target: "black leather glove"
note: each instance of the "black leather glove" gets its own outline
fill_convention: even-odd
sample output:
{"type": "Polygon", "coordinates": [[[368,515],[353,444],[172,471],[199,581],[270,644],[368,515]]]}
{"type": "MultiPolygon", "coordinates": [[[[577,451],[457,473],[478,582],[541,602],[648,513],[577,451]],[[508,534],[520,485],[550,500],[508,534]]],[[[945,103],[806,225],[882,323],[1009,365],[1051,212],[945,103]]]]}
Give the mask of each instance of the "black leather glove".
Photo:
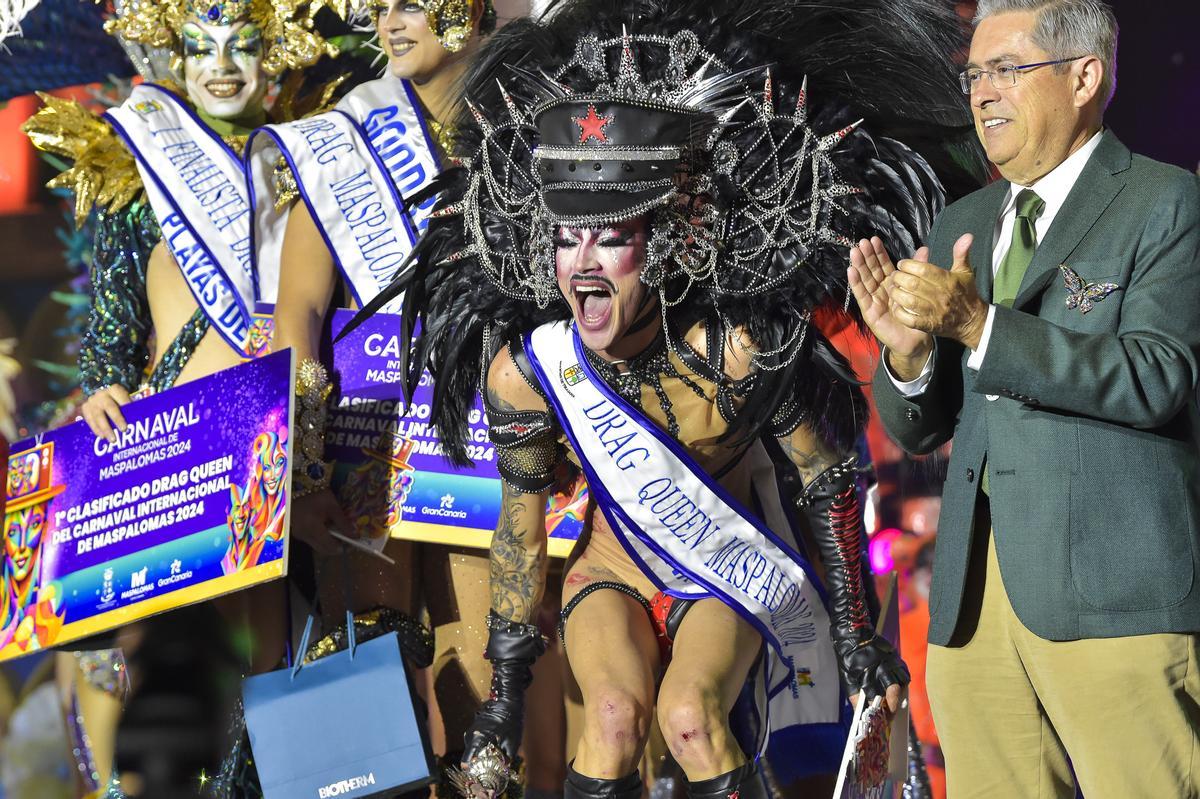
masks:
{"type": "Polygon", "coordinates": [[[464,765],[482,754],[489,743],[501,751],[510,764],[515,760],[522,736],[525,691],[532,680],[532,665],[546,649],[546,641],[537,626],[508,621],[491,610],[487,620],[490,635],[484,656],[491,662],[493,671],[490,696],[482,705],[465,737],[464,765]]]}
{"type": "Polygon", "coordinates": [[[860,516],[855,480],[857,456],[852,457],[822,472],[803,490],[796,503],[805,517],[825,568],[825,582],[830,598],[831,634],[847,691],[852,695],[863,689],[869,701],[894,684],[906,685],[910,680],[908,670],[891,644],[875,633],[868,608],[864,583],[860,516]]]}

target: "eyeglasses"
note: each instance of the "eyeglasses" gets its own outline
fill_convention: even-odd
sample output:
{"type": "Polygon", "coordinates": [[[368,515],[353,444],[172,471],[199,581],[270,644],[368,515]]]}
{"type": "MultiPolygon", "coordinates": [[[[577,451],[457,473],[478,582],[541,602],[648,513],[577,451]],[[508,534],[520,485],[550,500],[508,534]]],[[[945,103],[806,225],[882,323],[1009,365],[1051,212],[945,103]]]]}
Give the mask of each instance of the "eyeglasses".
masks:
{"type": "Polygon", "coordinates": [[[974,68],[963,71],[959,75],[960,83],[963,93],[969,95],[978,85],[983,76],[987,75],[992,86],[998,90],[1010,89],[1016,85],[1018,74],[1038,67],[1068,63],[1086,56],[1076,56],[1076,57],[1019,65],[1004,63],[998,65],[992,70],[986,70],[974,68]]]}

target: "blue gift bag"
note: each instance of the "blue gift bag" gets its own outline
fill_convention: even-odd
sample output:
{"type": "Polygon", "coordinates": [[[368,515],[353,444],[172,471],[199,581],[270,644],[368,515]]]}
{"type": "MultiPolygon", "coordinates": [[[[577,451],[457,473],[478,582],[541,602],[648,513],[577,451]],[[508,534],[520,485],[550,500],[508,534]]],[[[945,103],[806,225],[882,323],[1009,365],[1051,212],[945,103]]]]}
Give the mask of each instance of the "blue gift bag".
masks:
{"type": "MultiPolygon", "coordinates": [[[[311,662],[248,678],[242,683],[246,723],[265,799],[349,799],[393,794],[433,782],[433,763],[422,728],[423,722],[417,718],[397,636],[394,632],[356,646],[352,620],[348,621],[348,649],[311,662]]],[[[313,620],[310,616],[298,652],[306,651],[313,620]]]]}

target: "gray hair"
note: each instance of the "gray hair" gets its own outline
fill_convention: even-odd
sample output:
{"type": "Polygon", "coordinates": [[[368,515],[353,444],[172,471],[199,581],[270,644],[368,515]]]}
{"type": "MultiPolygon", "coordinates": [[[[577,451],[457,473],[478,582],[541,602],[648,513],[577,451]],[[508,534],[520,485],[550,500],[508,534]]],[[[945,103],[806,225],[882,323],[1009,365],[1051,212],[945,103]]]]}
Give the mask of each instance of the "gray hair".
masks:
{"type": "MultiPolygon", "coordinates": [[[[1008,12],[1037,12],[1037,19],[1032,36],[1033,41],[1055,60],[1093,54],[1103,63],[1103,76],[1098,92],[1103,108],[1107,107],[1115,91],[1118,24],[1110,6],[1102,0],[978,0],[974,22],[976,26],[986,17],[1008,12]]],[[[1067,65],[1059,65],[1055,70],[1064,71],[1067,65]]]]}

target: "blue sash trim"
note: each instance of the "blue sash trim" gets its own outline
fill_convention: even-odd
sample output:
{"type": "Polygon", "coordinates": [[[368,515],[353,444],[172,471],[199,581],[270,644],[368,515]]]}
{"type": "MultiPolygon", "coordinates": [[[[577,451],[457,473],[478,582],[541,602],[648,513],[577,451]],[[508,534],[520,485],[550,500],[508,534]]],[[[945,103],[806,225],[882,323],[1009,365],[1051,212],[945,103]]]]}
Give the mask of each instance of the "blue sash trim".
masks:
{"type": "MultiPolygon", "coordinates": [[[[283,156],[296,179],[296,184],[302,199],[307,207],[317,229],[326,245],[327,250],[341,274],[345,277],[345,271],[337,255],[336,250],[319,220],[316,208],[303,184],[298,177],[299,173],[291,153],[282,140],[273,130],[264,127],[253,131],[247,142],[247,153],[251,152],[255,138],[261,135],[266,135],[274,141],[277,149],[283,156]]],[[[258,201],[252,177],[252,165],[248,158],[243,164],[243,172],[246,177],[252,218],[256,218],[258,201]]],[[[258,224],[251,224],[251,247],[257,265],[258,249],[256,238],[258,224]]],[[[262,303],[262,295],[258,279],[259,271],[256,267],[253,271],[256,300],[262,303]]],[[[345,280],[359,307],[363,306],[352,281],[345,280]]]]}
{"type": "MultiPolygon", "coordinates": [[[[631,406],[621,398],[595,373],[583,352],[581,340],[572,324],[571,335],[578,364],[604,397],[627,414],[662,445],[687,469],[730,508],[785,553],[805,574],[823,600],[819,583],[815,578],[808,563],[746,510],[737,500],[699,468],[678,442],[670,438],[639,410],[631,406]]],[[[611,512],[651,550],[667,564],[696,584],[706,589],[709,595],[719,598],[745,618],[779,654],[781,661],[789,666],[789,674],[782,684],[789,684],[794,676],[794,668],[787,658],[779,641],[770,629],[727,594],[676,562],[643,530],[636,524],[612,498],[581,455],[580,459],[588,478],[590,490],[596,491],[600,506],[607,516],[611,512]]],[[[581,453],[575,434],[570,428],[549,378],[532,345],[529,334],[525,334],[525,350],[556,411],[577,453],[581,453]]],[[[645,564],[637,560],[638,564],[645,569],[645,564]]],[[[647,570],[653,579],[653,570],[647,570]]]]}
{"type": "MultiPolygon", "coordinates": [[[[252,152],[255,139],[259,134],[268,136],[287,163],[294,176],[298,191],[308,209],[334,263],[354,299],[356,305],[361,308],[375,297],[364,297],[339,256],[338,252],[321,221],[321,217],[302,177],[293,155],[281,137],[269,128],[260,128],[252,133],[246,144],[246,154],[252,152]]],[[[400,219],[411,249],[420,240],[412,213],[408,211],[391,172],[373,144],[370,136],[360,122],[343,109],[336,108],[329,111],[343,116],[359,139],[356,151],[367,155],[383,177],[387,192],[394,204],[396,216],[400,219]]],[[[421,134],[430,157],[436,164],[440,164],[425,127],[424,117],[406,81],[402,81],[415,114],[421,125],[421,134]]],[[[252,219],[257,219],[257,198],[253,176],[253,166],[248,158],[241,164],[248,188],[252,219]]],[[[256,239],[258,224],[251,224],[251,246],[256,260],[258,252],[256,239]]],[[[254,269],[254,286],[256,299],[262,301],[263,296],[259,282],[258,269],[254,269]]]]}
{"type": "MultiPolygon", "coordinates": [[[[364,145],[367,152],[382,174],[389,178],[386,182],[389,193],[396,205],[398,213],[404,224],[405,232],[409,239],[410,246],[415,246],[419,238],[415,230],[411,219],[391,173],[375,148],[371,144],[369,136],[361,124],[345,111],[334,109],[333,113],[338,113],[345,117],[359,136],[364,145]]],[[[420,113],[420,107],[413,105],[419,120],[424,124],[423,114],[420,113]]],[[[430,155],[436,160],[436,155],[433,149],[429,148],[430,155]]],[[[425,146],[429,147],[428,139],[425,146]]]]}
{"type": "MultiPolygon", "coordinates": [[[[712,595],[707,593],[690,594],[672,591],[658,578],[657,574],[628,543],[618,529],[618,523],[625,520],[623,513],[620,519],[614,517],[620,506],[612,497],[587,460],[581,455],[579,459],[587,480],[589,490],[598,500],[597,504],[614,529],[614,535],[636,566],[648,577],[658,590],[675,598],[692,599],[705,598],[712,595]]],[[[546,389],[546,394],[560,420],[565,420],[563,409],[556,394],[550,386],[549,378],[531,344],[530,334],[526,333],[523,337],[524,348],[537,377],[546,389]]],[[[577,453],[582,452],[573,429],[563,421],[563,428],[577,453]]],[[[662,557],[662,553],[655,545],[647,543],[650,548],[662,557]]],[[[665,562],[674,562],[665,557],[665,562]]],[[[630,529],[637,529],[630,524],[630,529]]]]}
{"type": "MultiPolygon", "coordinates": [[[[422,135],[429,153],[437,168],[438,175],[442,170],[443,166],[438,148],[434,137],[430,134],[426,117],[422,110],[422,106],[409,80],[402,80],[401,82],[409,101],[418,112],[417,116],[419,121],[422,135]]],[[[437,197],[429,199],[430,207],[436,203],[437,197]]],[[[430,180],[437,175],[429,177],[430,180]]]]}
{"type": "MultiPolygon", "coordinates": [[[[221,263],[213,254],[211,249],[179,207],[174,197],[155,170],[151,168],[132,137],[122,124],[106,111],[102,116],[123,141],[129,151],[144,168],[144,174],[149,175],[163,196],[173,208],[174,213],[221,276],[239,311],[245,329],[248,333],[252,315],[221,263]]],[[[142,84],[148,88],[157,89],[172,99],[202,127],[240,167],[242,162],[225,142],[213,133],[209,127],[171,91],[153,84],[142,84]]],[[[227,344],[240,354],[244,351],[245,341],[231,341],[220,324],[210,318],[213,327],[227,344]]],[[[206,305],[189,280],[184,279],[199,308],[207,310],[206,305]]],[[[253,263],[253,224],[250,224],[251,232],[250,236],[251,258],[253,263]]],[[[161,228],[164,220],[158,220],[161,228]]],[[[252,204],[247,213],[252,213],[252,204]]]]}

